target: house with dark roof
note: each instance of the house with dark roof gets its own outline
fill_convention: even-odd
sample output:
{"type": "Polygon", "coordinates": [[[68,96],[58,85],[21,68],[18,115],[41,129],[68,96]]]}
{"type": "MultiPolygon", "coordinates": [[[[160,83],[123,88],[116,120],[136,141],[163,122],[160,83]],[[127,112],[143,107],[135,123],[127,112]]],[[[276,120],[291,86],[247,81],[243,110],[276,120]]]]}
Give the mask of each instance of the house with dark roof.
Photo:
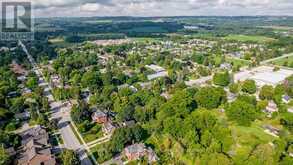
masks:
{"type": "Polygon", "coordinates": [[[21,144],[21,146],[17,152],[16,159],[16,164],[21,165],[55,165],[56,161],[54,155],[52,155],[51,150],[51,146],[48,142],[49,138],[48,134],[45,129],[38,125],[38,126],[29,129],[21,133],[20,135],[22,139],[21,144]]]}
{"type": "Polygon", "coordinates": [[[265,132],[273,136],[278,137],[279,133],[280,133],[280,129],[276,128],[271,125],[264,125],[263,127],[265,130],[265,132]]]}
{"type": "Polygon", "coordinates": [[[290,102],[291,98],[291,97],[287,95],[283,95],[282,97],[282,101],[287,104],[290,102]]]}
{"type": "Polygon", "coordinates": [[[108,121],[108,117],[107,114],[100,110],[96,110],[92,115],[92,120],[95,122],[100,124],[105,123],[108,121]]]}

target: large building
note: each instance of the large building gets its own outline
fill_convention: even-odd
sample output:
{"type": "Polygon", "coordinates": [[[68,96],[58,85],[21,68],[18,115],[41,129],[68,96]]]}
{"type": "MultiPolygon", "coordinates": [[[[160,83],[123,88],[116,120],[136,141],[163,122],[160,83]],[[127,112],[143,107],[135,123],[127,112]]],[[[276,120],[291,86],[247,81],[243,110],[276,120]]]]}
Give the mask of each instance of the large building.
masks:
{"type": "Polygon", "coordinates": [[[260,87],[267,85],[275,86],[285,81],[286,78],[292,75],[293,75],[293,70],[285,69],[281,69],[277,71],[274,71],[274,68],[269,66],[261,66],[250,70],[246,70],[235,74],[234,77],[234,82],[240,82],[244,81],[248,79],[253,80],[255,81],[257,86],[260,87]]]}
{"type": "Polygon", "coordinates": [[[22,139],[20,149],[17,151],[16,164],[21,165],[55,165],[56,163],[55,157],[51,153],[51,146],[48,142],[49,138],[48,134],[45,129],[38,125],[23,132],[20,135],[22,139]]]}

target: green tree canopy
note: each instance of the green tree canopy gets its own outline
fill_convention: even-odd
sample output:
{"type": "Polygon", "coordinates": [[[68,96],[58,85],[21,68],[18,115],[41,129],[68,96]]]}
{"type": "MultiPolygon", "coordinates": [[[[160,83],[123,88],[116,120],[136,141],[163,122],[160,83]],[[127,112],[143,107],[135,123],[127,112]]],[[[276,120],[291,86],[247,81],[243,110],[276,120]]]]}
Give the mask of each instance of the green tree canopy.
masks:
{"type": "Polygon", "coordinates": [[[74,151],[65,149],[65,150],[62,151],[61,156],[62,161],[64,165],[80,165],[81,163],[77,155],[74,151]]]}
{"type": "Polygon", "coordinates": [[[224,71],[226,72],[221,72],[215,73],[215,75],[213,77],[213,81],[215,85],[223,86],[224,87],[229,85],[230,81],[230,76],[228,71],[224,71]]]}
{"type": "Polygon", "coordinates": [[[226,92],[221,88],[209,87],[205,87],[198,90],[200,91],[196,93],[195,98],[195,99],[199,106],[204,108],[211,109],[219,107],[221,104],[226,102],[227,100],[226,96],[226,92]]]}
{"type": "Polygon", "coordinates": [[[254,80],[245,80],[242,85],[242,91],[250,94],[254,94],[256,91],[256,84],[254,80]]]}
{"type": "Polygon", "coordinates": [[[266,85],[262,87],[259,94],[259,98],[263,100],[272,100],[274,95],[274,88],[272,86],[266,85]]]}
{"type": "Polygon", "coordinates": [[[226,113],[229,119],[234,121],[236,122],[240,125],[246,126],[250,126],[251,122],[253,122],[258,116],[258,114],[254,106],[246,102],[240,100],[236,100],[236,101],[230,104],[226,109],[226,113]]]}

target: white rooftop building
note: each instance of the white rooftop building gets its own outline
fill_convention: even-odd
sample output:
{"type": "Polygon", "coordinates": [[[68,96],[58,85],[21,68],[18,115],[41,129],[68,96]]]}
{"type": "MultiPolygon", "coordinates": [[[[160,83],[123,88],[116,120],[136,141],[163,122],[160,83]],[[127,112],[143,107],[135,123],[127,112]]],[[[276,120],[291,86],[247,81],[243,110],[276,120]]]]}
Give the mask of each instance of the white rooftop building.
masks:
{"type": "Polygon", "coordinates": [[[258,87],[261,87],[265,85],[270,85],[275,86],[281,83],[288,77],[292,75],[293,75],[293,70],[283,69],[278,70],[280,71],[273,71],[274,68],[273,67],[265,66],[261,66],[256,68],[255,68],[252,70],[246,70],[235,74],[234,77],[234,82],[236,82],[240,81],[240,82],[244,81],[248,79],[253,80],[255,81],[258,87]]]}
{"type": "Polygon", "coordinates": [[[167,71],[163,71],[161,72],[160,72],[153,74],[147,76],[148,80],[151,80],[162,77],[167,77],[168,76],[168,72],[167,71]]]}
{"type": "Polygon", "coordinates": [[[150,65],[146,65],[146,68],[148,68],[156,72],[161,72],[166,70],[162,67],[157,65],[152,64],[150,65]]]}

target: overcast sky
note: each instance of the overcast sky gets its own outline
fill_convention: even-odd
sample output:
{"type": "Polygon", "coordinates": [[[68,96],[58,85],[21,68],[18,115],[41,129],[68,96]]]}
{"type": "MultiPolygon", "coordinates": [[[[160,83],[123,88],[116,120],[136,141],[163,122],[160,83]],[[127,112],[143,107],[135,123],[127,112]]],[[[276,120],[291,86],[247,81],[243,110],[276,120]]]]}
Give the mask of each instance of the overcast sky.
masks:
{"type": "MultiPolygon", "coordinates": [[[[293,16],[293,0],[31,0],[34,4],[34,13],[35,17],[60,17],[67,16],[65,17],[78,16],[193,16],[206,15],[221,16],[258,15],[288,15],[293,16]]],[[[26,1],[30,0],[23,0],[26,1]]]]}

